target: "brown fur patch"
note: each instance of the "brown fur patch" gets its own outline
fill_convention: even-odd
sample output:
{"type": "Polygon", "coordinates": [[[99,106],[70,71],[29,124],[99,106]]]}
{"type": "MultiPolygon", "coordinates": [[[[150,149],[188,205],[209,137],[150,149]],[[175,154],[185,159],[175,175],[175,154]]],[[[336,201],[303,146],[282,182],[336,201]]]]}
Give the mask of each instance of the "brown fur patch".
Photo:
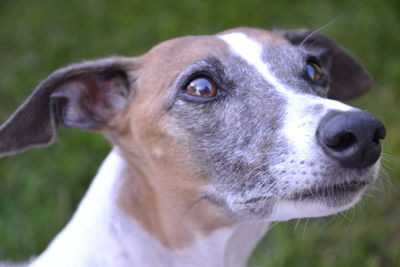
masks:
{"type": "Polygon", "coordinates": [[[186,66],[210,55],[215,57],[222,53],[228,53],[224,42],[215,37],[185,37],[161,43],[139,59],[140,68],[134,75],[138,78],[135,83],[135,94],[126,112],[115,117],[112,123],[118,131],[110,136],[111,140],[121,149],[123,155],[131,166],[131,170],[125,175],[119,201],[121,208],[130,216],[140,222],[147,231],[160,240],[162,244],[171,249],[181,249],[191,244],[197,237],[206,235],[218,228],[232,224],[215,205],[202,198],[202,192],[209,181],[195,172],[191,163],[193,159],[188,151],[174,138],[175,130],[171,125],[164,105],[177,89],[173,86],[176,79],[186,66]]]}

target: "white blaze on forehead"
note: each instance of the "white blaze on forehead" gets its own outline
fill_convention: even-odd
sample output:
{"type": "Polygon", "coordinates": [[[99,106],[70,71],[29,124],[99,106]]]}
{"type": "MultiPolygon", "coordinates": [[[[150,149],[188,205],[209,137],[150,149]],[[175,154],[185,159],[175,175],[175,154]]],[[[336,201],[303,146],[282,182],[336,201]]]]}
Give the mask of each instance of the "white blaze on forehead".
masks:
{"type": "Polygon", "coordinates": [[[251,39],[242,33],[230,33],[224,35],[218,36],[223,40],[229,45],[232,51],[236,54],[240,56],[244,59],[250,64],[254,66],[264,78],[274,86],[279,91],[283,92],[287,91],[284,85],[279,82],[270,72],[268,68],[262,59],[262,54],[263,50],[261,44],[251,39]]]}
{"type": "MultiPolygon", "coordinates": [[[[295,98],[299,97],[302,98],[296,101],[302,102],[302,106],[306,106],[304,100],[307,100],[307,103],[310,104],[317,102],[322,103],[324,99],[315,96],[304,94],[295,93],[295,90],[289,90],[287,86],[279,81],[269,70],[268,62],[265,62],[262,60],[263,48],[261,44],[242,33],[229,33],[218,37],[223,40],[229,45],[231,50],[236,54],[240,56],[257,69],[259,73],[279,91],[289,98],[295,98]]],[[[326,103],[329,108],[334,109],[340,110],[347,111],[350,107],[339,102],[338,101],[326,100],[326,103]]]]}

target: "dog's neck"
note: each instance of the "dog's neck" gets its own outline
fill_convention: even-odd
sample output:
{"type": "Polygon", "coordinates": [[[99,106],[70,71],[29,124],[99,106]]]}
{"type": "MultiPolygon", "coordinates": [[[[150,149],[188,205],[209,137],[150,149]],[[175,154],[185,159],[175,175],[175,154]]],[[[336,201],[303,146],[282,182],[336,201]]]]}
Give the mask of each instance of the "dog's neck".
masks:
{"type": "MultiPolygon", "coordinates": [[[[131,166],[114,149],[102,165],[90,188],[71,221],[50,245],[33,266],[182,266],[244,266],[251,252],[268,228],[268,224],[264,223],[228,224],[210,225],[210,220],[215,219],[213,214],[196,214],[196,212],[204,212],[204,207],[194,205],[193,210],[184,214],[172,214],[168,217],[157,209],[153,210],[138,209],[134,204],[127,213],[120,196],[130,192],[134,195],[137,190],[127,190],[127,179],[134,179],[134,175],[127,175],[127,170],[131,170],[131,166]],[[210,228],[209,232],[205,232],[204,225],[210,228]],[[152,225],[142,225],[146,222],[152,221],[152,225]],[[180,239],[180,242],[174,242],[173,238],[180,239]],[[58,261],[63,254],[63,262],[58,261]],[[154,229],[156,226],[163,229],[154,229]]],[[[121,198],[127,200],[135,200],[135,195],[130,198],[121,198]]],[[[176,210],[182,210],[187,209],[177,206],[176,210]]],[[[151,208],[147,202],[146,207],[151,208]]]]}

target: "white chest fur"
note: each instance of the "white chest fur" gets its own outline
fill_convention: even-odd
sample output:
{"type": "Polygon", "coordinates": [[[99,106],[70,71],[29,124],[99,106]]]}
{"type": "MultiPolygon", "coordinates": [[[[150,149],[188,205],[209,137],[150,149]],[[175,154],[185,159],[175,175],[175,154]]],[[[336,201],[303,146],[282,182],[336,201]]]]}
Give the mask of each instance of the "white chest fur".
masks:
{"type": "Polygon", "coordinates": [[[116,267],[121,266],[161,266],[205,266],[209,267],[232,266],[244,266],[251,252],[268,227],[268,223],[248,223],[233,227],[218,229],[208,236],[199,239],[189,247],[178,251],[171,251],[163,246],[134,220],[126,215],[117,207],[116,202],[119,189],[119,182],[127,163],[114,149],[105,160],[88,191],[72,219],[65,228],[52,242],[46,250],[31,266],[35,267],[72,266],[76,267],[85,266],[111,266],[116,267]]]}

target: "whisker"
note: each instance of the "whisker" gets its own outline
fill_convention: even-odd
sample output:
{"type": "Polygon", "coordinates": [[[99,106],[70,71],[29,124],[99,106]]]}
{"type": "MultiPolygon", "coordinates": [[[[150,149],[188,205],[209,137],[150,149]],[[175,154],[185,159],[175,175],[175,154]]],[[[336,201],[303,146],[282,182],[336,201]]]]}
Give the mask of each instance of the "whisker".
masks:
{"type": "Polygon", "coordinates": [[[301,218],[298,218],[294,228],[294,232],[297,233],[297,229],[299,224],[301,220],[301,218]]]}
{"type": "Polygon", "coordinates": [[[278,220],[277,222],[273,222],[270,226],[268,230],[270,230],[277,226],[279,224],[278,220]]]}
{"type": "Polygon", "coordinates": [[[380,169],[379,170],[379,176],[378,174],[379,180],[382,180],[382,182],[387,183],[382,185],[386,185],[390,188],[393,188],[394,186],[391,181],[389,172],[385,169],[388,168],[382,164],[380,169]]]}
{"type": "Polygon", "coordinates": [[[351,222],[354,220],[354,217],[349,217],[347,210],[345,211],[340,212],[341,216],[345,219],[351,222]]]}
{"type": "Polygon", "coordinates": [[[385,152],[381,153],[382,159],[386,160],[393,163],[397,165],[400,165],[400,159],[398,159],[398,158],[391,155],[387,153],[383,153],[385,152]]]}
{"type": "Polygon", "coordinates": [[[302,48],[304,44],[314,36],[319,33],[321,32],[332,25],[332,24],[336,23],[339,19],[343,17],[344,13],[341,13],[335,18],[327,24],[318,29],[314,31],[310,34],[300,43],[299,47],[302,48]]]}
{"type": "Polygon", "coordinates": [[[337,218],[337,214],[332,215],[334,216],[329,216],[330,219],[326,222],[327,221],[325,221],[327,225],[330,225],[334,223],[334,222],[337,218]]]}
{"type": "Polygon", "coordinates": [[[305,222],[302,235],[302,239],[304,239],[306,230],[310,219],[308,217],[305,222]]]}

